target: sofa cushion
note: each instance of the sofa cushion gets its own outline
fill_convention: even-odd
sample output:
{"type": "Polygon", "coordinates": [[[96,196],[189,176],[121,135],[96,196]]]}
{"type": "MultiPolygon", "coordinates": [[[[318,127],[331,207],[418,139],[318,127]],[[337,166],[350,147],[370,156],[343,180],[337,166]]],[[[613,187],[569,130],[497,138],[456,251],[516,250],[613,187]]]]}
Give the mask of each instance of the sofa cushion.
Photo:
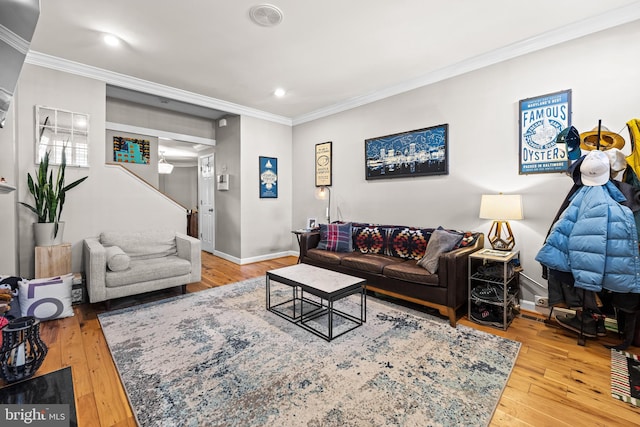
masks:
{"type": "Polygon", "coordinates": [[[175,232],[171,231],[151,231],[129,232],[120,232],[113,231],[109,232],[103,232],[100,236],[100,242],[105,246],[118,246],[133,259],[147,259],[160,258],[177,254],[175,239],[175,232]]]}
{"type": "Polygon", "coordinates": [[[462,234],[454,232],[450,232],[441,228],[433,231],[429,240],[424,257],[417,262],[417,265],[424,268],[431,273],[436,273],[438,268],[438,262],[441,254],[451,251],[463,238],[462,234]]]}
{"type": "Polygon", "coordinates": [[[404,262],[401,259],[381,254],[363,254],[359,252],[353,252],[353,253],[343,258],[342,257],[341,265],[351,268],[364,271],[381,274],[383,271],[384,267],[390,264],[400,263],[404,262]]]}
{"type": "Polygon", "coordinates": [[[432,274],[422,267],[417,265],[417,261],[413,260],[406,260],[408,261],[386,265],[383,271],[383,274],[388,277],[432,286],[439,286],[439,278],[437,274],[432,274]]]}
{"type": "Polygon", "coordinates": [[[352,252],[352,236],[351,223],[347,223],[343,224],[320,224],[320,241],[317,246],[318,249],[326,250],[336,252],[352,252]]]}
{"type": "Polygon", "coordinates": [[[130,262],[130,258],[120,247],[116,246],[105,247],[105,251],[107,266],[111,271],[121,271],[125,270],[129,268],[130,262]]]}
{"type": "Polygon", "coordinates": [[[319,261],[330,264],[334,264],[339,265],[344,257],[348,256],[352,253],[346,252],[334,252],[315,248],[307,250],[307,257],[314,260],[319,261]]]}
{"type": "Polygon", "coordinates": [[[352,227],[353,245],[354,249],[362,253],[383,253],[384,247],[384,238],[382,229],[376,225],[362,224],[357,224],[353,223],[352,227]]]}
{"type": "Polygon", "coordinates": [[[146,259],[132,259],[130,263],[130,268],[124,271],[106,271],[106,287],[115,287],[128,285],[136,283],[146,282],[163,279],[187,275],[191,272],[191,264],[188,260],[180,258],[176,256],[167,256],[169,257],[146,259]]]}
{"type": "Polygon", "coordinates": [[[419,260],[424,256],[427,245],[432,229],[421,229],[412,227],[398,226],[385,228],[386,240],[385,254],[403,259],[412,259],[419,260]]]}

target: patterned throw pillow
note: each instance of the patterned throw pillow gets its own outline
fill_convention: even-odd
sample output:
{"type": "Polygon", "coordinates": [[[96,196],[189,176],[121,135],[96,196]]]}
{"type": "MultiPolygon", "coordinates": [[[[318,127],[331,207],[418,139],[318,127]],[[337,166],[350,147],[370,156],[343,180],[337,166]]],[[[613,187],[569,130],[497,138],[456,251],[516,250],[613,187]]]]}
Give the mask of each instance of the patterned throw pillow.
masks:
{"type": "Polygon", "coordinates": [[[353,247],[362,253],[370,253],[375,254],[383,252],[384,244],[384,237],[382,231],[379,226],[368,224],[352,224],[353,243],[353,247]]]}
{"type": "MultiPolygon", "coordinates": [[[[458,233],[462,234],[462,238],[459,242],[454,248],[455,249],[473,246],[476,242],[478,240],[479,236],[480,233],[475,232],[464,232],[458,231],[458,233]]],[[[449,230],[450,232],[454,230],[449,230]]]]}
{"type": "Polygon", "coordinates": [[[411,227],[398,226],[400,227],[393,227],[385,228],[386,244],[384,254],[404,259],[408,259],[419,260],[424,256],[431,229],[422,229],[411,227]]]}
{"type": "Polygon", "coordinates": [[[352,243],[352,236],[351,223],[344,224],[320,224],[320,241],[316,248],[336,252],[350,252],[353,250],[352,243]]]}

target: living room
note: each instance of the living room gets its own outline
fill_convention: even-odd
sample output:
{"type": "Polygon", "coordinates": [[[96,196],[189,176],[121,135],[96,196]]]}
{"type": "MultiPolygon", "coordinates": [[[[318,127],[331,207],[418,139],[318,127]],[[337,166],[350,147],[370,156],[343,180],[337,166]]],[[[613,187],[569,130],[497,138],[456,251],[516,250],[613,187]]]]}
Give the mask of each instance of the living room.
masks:
{"type": "MultiPolygon", "coordinates": [[[[571,124],[581,132],[589,131],[601,123],[626,138],[625,153],[631,152],[631,140],[625,124],[636,116],[640,97],[631,84],[637,76],[638,58],[630,53],[640,30],[639,16],[623,18],[593,19],[565,26],[566,33],[578,34],[546,46],[533,43],[512,46],[513,51],[523,48],[524,54],[494,52],[421,79],[417,78],[386,96],[380,94],[295,116],[264,112],[255,108],[229,108],[231,116],[223,129],[216,121],[216,171],[225,168],[231,179],[229,192],[216,192],[216,241],[214,255],[242,267],[253,262],[264,262],[297,254],[298,246],[291,230],[305,227],[308,217],[325,222],[326,202],[315,199],[314,149],[317,143],[332,141],[331,219],[335,220],[437,227],[488,232],[491,222],[479,217],[481,194],[521,194],[525,219],[511,222],[525,275],[522,280],[522,306],[535,312],[534,296],[547,295],[546,282],[535,258],[573,181],[563,173],[518,174],[519,100],[570,89],[572,100],[571,124]],[[365,139],[448,123],[448,175],[385,180],[365,180],[364,143],[365,139]],[[278,198],[259,199],[258,156],[278,158],[278,198]]],[[[87,175],[88,180],[71,192],[65,206],[65,239],[72,244],[72,270],[82,271],[82,240],[108,230],[130,231],[156,228],[187,229],[183,209],[148,189],[146,185],[105,163],[106,87],[118,81],[130,86],[140,82],[135,78],[79,65],[73,61],[31,51],[22,70],[4,129],[0,129],[0,174],[18,189],[0,197],[0,232],[5,250],[0,260],[0,272],[33,278],[32,216],[16,204],[29,198],[25,175],[35,169],[35,145],[34,106],[43,105],[90,115],[89,169],[68,169],[68,181],[87,175]]],[[[146,82],[151,90],[196,99],[157,83],[146,82]]]]}

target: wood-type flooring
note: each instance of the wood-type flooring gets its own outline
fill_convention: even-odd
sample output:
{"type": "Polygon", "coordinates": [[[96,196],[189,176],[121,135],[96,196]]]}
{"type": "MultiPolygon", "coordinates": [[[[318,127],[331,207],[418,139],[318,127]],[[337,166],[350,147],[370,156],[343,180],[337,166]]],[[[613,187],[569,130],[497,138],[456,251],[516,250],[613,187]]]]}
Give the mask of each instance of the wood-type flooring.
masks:
{"type": "MultiPolygon", "coordinates": [[[[521,342],[522,347],[513,371],[491,422],[491,426],[623,426],[640,425],[640,409],[611,397],[610,386],[610,352],[603,344],[617,344],[621,339],[611,331],[606,338],[588,339],[585,346],[578,346],[576,335],[561,328],[550,326],[529,316],[516,318],[506,331],[475,324],[463,316],[458,323],[521,342]]],[[[135,426],[136,423],[96,316],[104,310],[104,303],[75,305],[75,317],[43,322],[40,332],[50,351],[36,375],[42,375],[67,366],[72,366],[78,420],[79,426],[135,426]]],[[[186,287],[189,293],[264,275],[269,270],[295,264],[296,257],[287,257],[245,265],[238,265],[207,253],[202,252],[202,281],[186,287]]],[[[176,289],[113,301],[111,310],[178,294],[181,290],[176,289]]],[[[640,348],[630,347],[628,351],[640,354],[640,348]]]]}

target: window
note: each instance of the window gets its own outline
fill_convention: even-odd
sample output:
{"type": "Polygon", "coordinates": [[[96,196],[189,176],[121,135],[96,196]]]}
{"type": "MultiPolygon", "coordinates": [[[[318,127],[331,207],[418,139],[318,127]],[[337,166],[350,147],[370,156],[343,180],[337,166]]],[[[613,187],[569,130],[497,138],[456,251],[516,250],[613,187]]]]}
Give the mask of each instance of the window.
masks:
{"type": "Polygon", "coordinates": [[[36,106],[36,163],[40,162],[48,150],[51,164],[60,164],[62,160],[62,151],[66,146],[66,158],[68,166],[89,167],[88,154],[89,115],[41,106],[36,106]]]}

